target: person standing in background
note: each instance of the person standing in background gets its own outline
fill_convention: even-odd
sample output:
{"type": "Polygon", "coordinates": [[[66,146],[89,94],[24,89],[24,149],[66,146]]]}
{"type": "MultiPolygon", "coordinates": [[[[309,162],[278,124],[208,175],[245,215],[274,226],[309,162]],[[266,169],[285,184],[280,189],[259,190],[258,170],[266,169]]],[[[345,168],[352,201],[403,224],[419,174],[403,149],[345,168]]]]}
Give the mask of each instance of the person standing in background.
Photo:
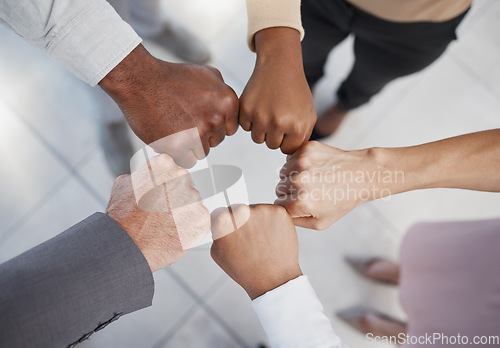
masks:
{"type": "Polygon", "coordinates": [[[351,71],[336,92],[336,99],[326,111],[318,117],[311,140],[317,140],[332,135],[338,128],[345,116],[352,110],[366,103],[389,83],[398,78],[420,71],[430,65],[443,54],[450,42],[456,39],[456,29],[465,16],[473,0],[303,0],[302,5],[302,18],[304,28],[307,34],[302,44],[305,73],[311,90],[323,75],[326,61],[330,51],[350,34],[354,34],[354,49],[355,61],[351,71]]]}

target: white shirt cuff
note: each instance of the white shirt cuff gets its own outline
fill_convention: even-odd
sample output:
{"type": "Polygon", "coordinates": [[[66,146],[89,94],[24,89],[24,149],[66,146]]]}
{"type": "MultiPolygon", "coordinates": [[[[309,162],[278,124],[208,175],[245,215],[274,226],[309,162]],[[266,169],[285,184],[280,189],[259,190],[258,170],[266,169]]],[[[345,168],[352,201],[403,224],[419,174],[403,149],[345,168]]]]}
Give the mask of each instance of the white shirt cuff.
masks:
{"type": "Polygon", "coordinates": [[[56,61],[60,63],[85,82],[94,86],[128,55],[131,51],[139,45],[142,40],[138,35],[116,12],[107,1],[90,1],[88,6],[75,16],[57,35],[50,43],[46,49],[48,54],[56,61]]]}
{"type": "Polygon", "coordinates": [[[324,313],[323,307],[306,276],[300,276],[269,292],[253,300],[252,304],[273,348],[340,347],[346,347],[332,329],[329,319],[324,313]]]}

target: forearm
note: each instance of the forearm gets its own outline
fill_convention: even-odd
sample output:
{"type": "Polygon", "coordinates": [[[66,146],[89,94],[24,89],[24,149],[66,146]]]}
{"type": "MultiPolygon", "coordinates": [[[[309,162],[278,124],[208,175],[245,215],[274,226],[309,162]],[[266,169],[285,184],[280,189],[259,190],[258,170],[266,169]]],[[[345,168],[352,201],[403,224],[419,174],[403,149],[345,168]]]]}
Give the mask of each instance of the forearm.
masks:
{"type": "Polygon", "coordinates": [[[6,23],[9,29],[14,31],[29,43],[47,52],[53,59],[67,68],[78,77],[91,85],[95,85],[140,43],[141,39],[127,23],[123,21],[107,1],[101,0],[77,0],[71,1],[55,0],[22,1],[14,0],[0,1],[0,22],[6,23]]]}
{"type": "Polygon", "coordinates": [[[0,266],[0,325],[0,342],[7,347],[65,347],[75,342],[85,335],[101,329],[112,320],[116,320],[119,316],[151,305],[154,289],[153,277],[146,261],[130,237],[110,218],[103,214],[97,213],[50,240],[22,254],[0,266]]]}
{"type": "Polygon", "coordinates": [[[373,149],[384,167],[388,167],[401,170],[404,175],[404,181],[390,184],[392,193],[398,193],[417,189],[438,188],[454,188],[483,191],[500,192],[500,129],[491,130],[468,134],[416,146],[401,148],[385,148],[373,149]]]}
{"type": "Polygon", "coordinates": [[[255,45],[257,56],[257,61],[256,65],[265,64],[268,60],[279,59],[280,64],[285,64],[290,66],[298,71],[303,71],[301,46],[300,39],[300,33],[296,30],[292,28],[282,27],[276,28],[269,28],[261,30],[255,34],[255,45]]]}

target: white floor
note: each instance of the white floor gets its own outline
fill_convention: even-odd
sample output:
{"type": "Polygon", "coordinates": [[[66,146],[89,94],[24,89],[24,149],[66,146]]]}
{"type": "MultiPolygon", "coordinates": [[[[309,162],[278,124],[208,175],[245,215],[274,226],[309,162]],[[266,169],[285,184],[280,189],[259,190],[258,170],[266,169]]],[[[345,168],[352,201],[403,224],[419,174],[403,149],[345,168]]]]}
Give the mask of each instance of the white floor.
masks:
{"type": "MultiPolygon", "coordinates": [[[[95,118],[96,112],[88,87],[52,61],[42,52],[30,46],[4,28],[0,28],[0,198],[0,263],[53,236],[94,212],[104,210],[113,180],[107,169],[97,142],[95,118]]],[[[459,41],[452,44],[445,55],[424,72],[394,82],[368,105],[356,111],[349,117],[336,136],[328,140],[329,145],[350,149],[372,146],[405,146],[474,131],[500,127],[500,2],[492,0],[476,0],[472,10],[459,29],[459,41]]],[[[379,255],[397,260],[398,248],[407,228],[419,220],[468,219],[500,216],[500,195],[454,190],[428,190],[405,194],[361,206],[324,232],[300,231],[302,267],[313,283],[338,334],[352,347],[373,347],[359,334],[335,318],[334,312],[355,304],[370,306],[404,320],[404,313],[399,305],[397,289],[370,283],[354,274],[341,260],[344,254],[379,255]]],[[[156,274],[156,293],[153,306],[123,318],[82,345],[86,347],[254,347],[266,338],[244,292],[225,275],[209,257],[207,245],[194,250],[174,266],[156,274]]],[[[244,0],[163,0],[163,9],[188,27],[210,47],[213,55],[212,64],[221,70],[227,82],[240,94],[252,71],[254,58],[245,45],[246,16],[244,0]]],[[[284,155],[252,143],[249,135],[241,130],[210,153],[210,164],[234,164],[244,169],[251,203],[273,202],[277,171],[284,162],[284,155]]],[[[328,77],[316,90],[319,111],[328,104],[334,89],[352,63],[351,40],[346,40],[334,53],[328,65],[328,77]]],[[[152,51],[164,59],[178,61],[155,46],[152,51]]]]}

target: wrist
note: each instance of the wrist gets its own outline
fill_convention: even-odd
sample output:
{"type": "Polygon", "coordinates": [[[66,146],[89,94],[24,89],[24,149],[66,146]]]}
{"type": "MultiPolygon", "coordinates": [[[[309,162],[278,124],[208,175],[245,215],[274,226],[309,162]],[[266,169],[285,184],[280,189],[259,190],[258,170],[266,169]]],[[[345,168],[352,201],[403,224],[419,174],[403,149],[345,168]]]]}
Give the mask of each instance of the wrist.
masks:
{"type": "Polygon", "coordinates": [[[157,61],[154,57],[149,54],[142,44],[140,44],[114,68],[99,82],[99,86],[113,99],[118,102],[142,90],[142,86],[150,80],[150,75],[152,74],[157,61]]]}
{"type": "Polygon", "coordinates": [[[148,243],[143,241],[138,234],[132,232],[139,229],[134,222],[125,217],[119,217],[113,212],[108,209],[107,214],[110,218],[116,222],[127,234],[134,243],[144,257],[150,268],[152,273],[160,269],[157,264],[155,254],[151,251],[148,243]]]}
{"type": "Polygon", "coordinates": [[[427,188],[431,186],[433,166],[433,160],[420,155],[416,147],[404,147],[400,148],[372,148],[372,155],[380,168],[390,171],[392,179],[382,185],[391,191],[391,194],[395,194],[415,190],[427,188]]]}
{"type": "Polygon", "coordinates": [[[261,64],[265,64],[270,60],[274,60],[279,59],[279,64],[283,64],[283,63],[299,65],[302,71],[302,56],[300,38],[300,33],[295,29],[287,27],[274,27],[261,30],[256,33],[254,38],[257,57],[256,65],[261,64]]]}
{"type": "Polygon", "coordinates": [[[245,289],[251,300],[253,300],[263,295],[268,292],[273,290],[294,279],[298,277],[303,275],[299,265],[297,265],[285,271],[281,271],[277,274],[273,276],[264,278],[258,279],[252,282],[251,286],[245,289]]]}

